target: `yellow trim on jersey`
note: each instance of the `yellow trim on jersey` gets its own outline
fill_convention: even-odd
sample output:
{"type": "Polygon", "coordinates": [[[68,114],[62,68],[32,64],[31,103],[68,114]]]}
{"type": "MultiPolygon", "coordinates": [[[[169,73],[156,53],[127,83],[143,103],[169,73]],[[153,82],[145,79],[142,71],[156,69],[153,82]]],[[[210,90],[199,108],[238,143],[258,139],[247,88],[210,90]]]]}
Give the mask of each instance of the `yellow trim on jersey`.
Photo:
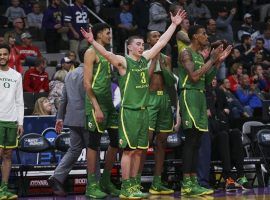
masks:
{"type": "Polygon", "coordinates": [[[136,149],[136,147],[132,147],[128,138],[124,123],[123,114],[123,107],[121,107],[121,122],[124,134],[125,137],[129,146],[129,148],[134,149],[136,149]]]}
{"type": "Polygon", "coordinates": [[[186,76],[183,83],[182,87],[185,87],[188,77],[188,75],[186,75],[186,76]]]}
{"type": "Polygon", "coordinates": [[[200,131],[206,132],[209,130],[207,129],[203,129],[197,126],[194,118],[192,115],[192,114],[189,109],[187,104],[186,97],[186,91],[184,88],[184,102],[189,115],[192,120],[195,127],[196,128],[200,131]]]}
{"type": "Polygon", "coordinates": [[[150,127],[149,128],[150,131],[155,131],[155,129],[150,127]]]}
{"type": "Polygon", "coordinates": [[[111,126],[108,128],[114,129],[118,129],[118,126],[111,126]]]}
{"type": "Polygon", "coordinates": [[[173,132],[173,129],[169,129],[171,130],[161,130],[158,132],[163,133],[169,133],[173,132]]]}
{"type": "Polygon", "coordinates": [[[129,81],[130,75],[130,71],[127,76],[127,77],[124,89],[123,96],[121,104],[122,107],[125,97],[125,95],[127,87],[129,81]]]}
{"type": "Polygon", "coordinates": [[[97,129],[99,133],[104,133],[104,131],[100,130],[99,124],[97,123],[96,119],[93,108],[92,111],[92,115],[94,119],[97,129]]]}
{"type": "Polygon", "coordinates": [[[145,147],[137,146],[137,148],[142,149],[148,149],[149,147],[149,142],[148,145],[145,147]]]}
{"type": "Polygon", "coordinates": [[[94,77],[93,83],[92,84],[92,88],[94,88],[95,82],[98,75],[100,71],[101,67],[100,68],[101,64],[101,61],[98,66],[97,72],[96,73],[94,77]]]}

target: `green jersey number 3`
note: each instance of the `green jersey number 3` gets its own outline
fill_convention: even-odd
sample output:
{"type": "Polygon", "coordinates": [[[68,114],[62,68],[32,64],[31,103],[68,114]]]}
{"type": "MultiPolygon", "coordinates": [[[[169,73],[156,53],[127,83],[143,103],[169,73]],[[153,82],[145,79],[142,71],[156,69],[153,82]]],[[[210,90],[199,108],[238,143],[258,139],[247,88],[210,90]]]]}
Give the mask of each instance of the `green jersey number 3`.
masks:
{"type": "Polygon", "coordinates": [[[146,83],[146,79],[145,72],[141,72],[140,76],[141,74],[141,83],[144,83],[142,84],[146,83]]]}

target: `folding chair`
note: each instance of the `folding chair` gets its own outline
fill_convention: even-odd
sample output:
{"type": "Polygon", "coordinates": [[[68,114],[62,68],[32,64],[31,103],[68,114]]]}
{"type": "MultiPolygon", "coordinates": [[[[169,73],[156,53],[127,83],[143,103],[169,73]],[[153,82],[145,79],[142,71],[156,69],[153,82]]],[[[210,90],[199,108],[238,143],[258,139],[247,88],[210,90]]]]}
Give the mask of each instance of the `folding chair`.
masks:
{"type": "MultiPolygon", "coordinates": [[[[261,129],[257,134],[257,138],[258,146],[261,156],[263,157],[264,165],[265,172],[263,178],[264,176],[264,186],[267,186],[268,181],[269,177],[270,169],[270,163],[269,165],[270,159],[270,129],[261,129]]],[[[262,173],[264,171],[263,169],[262,173]]]]}

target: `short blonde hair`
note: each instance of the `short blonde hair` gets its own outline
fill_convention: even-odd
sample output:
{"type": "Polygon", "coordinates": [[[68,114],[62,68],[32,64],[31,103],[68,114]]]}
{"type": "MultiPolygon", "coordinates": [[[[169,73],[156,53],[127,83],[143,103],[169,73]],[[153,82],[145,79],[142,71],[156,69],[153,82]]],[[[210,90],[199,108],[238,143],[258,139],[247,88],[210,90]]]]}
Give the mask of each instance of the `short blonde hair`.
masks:
{"type": "Polygon", "coordinates": [[[64,82],[65,78],[65,76],[66,76],[68,72],[67,71],[62,69],[63,70],[58,70],[55,74],[53,78],[53,80],[57,80],[63,82],[64,82]]]}
{"type": "Polygon", "coordinates": [[[34,108],[33,115],[48,115],[48,113],[44,110],[43,103],[45,100],[49,101],[47,97],[40,97],[40,98],[36,100],[34,108]]]}

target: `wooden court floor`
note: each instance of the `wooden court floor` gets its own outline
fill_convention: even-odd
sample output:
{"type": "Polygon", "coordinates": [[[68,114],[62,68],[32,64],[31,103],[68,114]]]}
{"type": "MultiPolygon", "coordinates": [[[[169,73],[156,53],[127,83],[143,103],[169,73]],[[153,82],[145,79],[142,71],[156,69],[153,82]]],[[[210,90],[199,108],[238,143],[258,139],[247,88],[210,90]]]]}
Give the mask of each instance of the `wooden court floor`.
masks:
{"type": "MultiPolygon", "coordinates": [[[[180,196],[179,192],[177,192],[173,195],[152,195],[147,198],[150,200],[270,200],[270,188],[256,188],[246,191],[241,191],[241,190],[234,193],[227,193],[222,190],[218,191],[215,191],[214,195],[195,197],[186,197],[180,196]]],[[[47,196],[45,197],[28,197],[20,198],[18,199],[27,200],[62,200],[66,199],[71,200],[86,200],[90,198],[87,198],[83,195],[70,195],[66,197],[47,196]]],[[[120,198],[107,197],[106,200],[116,200],[120,198]]]]}

